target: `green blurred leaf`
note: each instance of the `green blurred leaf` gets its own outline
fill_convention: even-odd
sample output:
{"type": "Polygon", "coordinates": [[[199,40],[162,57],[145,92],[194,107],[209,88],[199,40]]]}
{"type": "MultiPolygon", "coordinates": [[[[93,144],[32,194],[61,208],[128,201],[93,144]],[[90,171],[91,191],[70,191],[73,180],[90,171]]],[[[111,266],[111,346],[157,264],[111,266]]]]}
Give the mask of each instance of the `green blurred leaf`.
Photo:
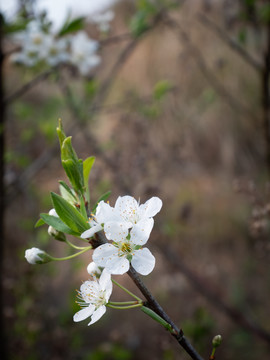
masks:
{"type": "Polygon", "coordinates": [[[86,198],[88,202],[90,202],[89,185],[89,179],[90,173],[95,161],[95,157],[91,156],[93,157],[88,157],[87,159],[83,161],[83,171],[84,185],[86,194],[86,198]]]}
{"type": "Polygon", "coordinates": [[[34,227],[36,228],[41,226],[45,224],[44,220],[43,219],[39,219],[36,223],[34,227]]]}
{"type": "Polygon", "coordinates": [[[41,219],[46,223],[46,224],[51,226],[58,231],[68,234],[77,236],[81,234],[79,233],[74,231],[64,223],[63,222],[62,220],[54,216],[49,215],[45,213],[40,214],[41,219]]]}
{"type": "Polygon", "coordinates": [[[172,89],[172,85],[169,81],[165,80],[161,81],[160,81],[155,85],[153,95],[156,100],[160,100],[172,89]]]}
{"type": "Polygon", "coordinates": [[[64,199],[60,196],[54,193],[51,193],[51,196],[54,207],[58,215],[63,222],[71,229],[75,232],[80,234],[86,230],[90,228],[85,218],[81,215],[77,209],[70,204],[64,199]]]}
{"type": "Polygon", "coordinates": [[[67,21],[64,24],[60,31],[59,30],[58,36],[62,36],[68,34],[72,32],[75,32],[84,28],[85,22],[85,18],[83,17],[79,17],[75,19],[71,21],[70,22],[68,17],[67,21]]]}
{"type": "Polygon", "coordinates": [[[87,221],[88,221],[88,217],[85,205],[85,201],[84,201],[83,197],[81,197],[80,202],[80,212],[86,220],[87,221]]]}

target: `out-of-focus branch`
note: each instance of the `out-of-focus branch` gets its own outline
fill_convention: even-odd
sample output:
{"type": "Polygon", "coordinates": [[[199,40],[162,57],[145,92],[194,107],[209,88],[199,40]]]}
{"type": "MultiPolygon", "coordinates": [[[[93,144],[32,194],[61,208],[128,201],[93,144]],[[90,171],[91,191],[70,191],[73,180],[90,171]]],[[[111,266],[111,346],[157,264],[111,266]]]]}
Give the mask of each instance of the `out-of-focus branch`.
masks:
{"type": "Polygon", "coordinates": [[[206,16],[204,14],[200,13],[198,16],[199,21],[205,26],[209,28],[212,31],[225,43],[234,51],[248,64],[255,70],[261,74],[261,73],[263,69],[263,64],[259,61],[253,57],[241,46],[234,40],[226,34],[225,30],[224,30],[206,16]]]}
{"type": "Polygon", "coordinates": [[[123,33],[125,34],[121,34],[109,37],[99,41],[99,43],[101,47],[109,45],[113,45],[123,41],[125,41],[129,40],[133,37],[131,33],[123,33]]]}
{"type": "Polygon", "coordinates": [[[166,246],[160,245],[159,247],[163,255],[166,259],[170,265],[179,270],[188,280],[190,284],[214,306],[222,312],[235,323],[256,336],[270,345],[270,334],[259,325],[253,321],[249,319],[237,309],[230,305],[225,303],[221,296],[216,293],[202,278],[197,275],[182,261],[181,257],[177,255],[175,251],[166,244],[166,246]]]}
{"type": "Polygon", "coordinates": [[[187,32],[183,30],[181,26],[172,17],[168,16],[164,17],[164,23],[175,32],[178,36],[181,42],[185,44],[188,48],[199,68],[207,80],[210,84],[215,90],[228,104],[231,108],[246,117],[250,118],[251,116],[253,117],[252,111],[239,102],[235,100],[235,97],[231,95],[229,91],[222,85],[214,75],[208,68],[201,53],[197,47],[193,44],[189,37],[187,32]]]}
{"type": "Polygon", "coordinates": [[[46,71],[45,71],[37,76],[36,77],[25,84],[20,88],[13,93],[7,96],[4,100],[5,104],[8,105],[12,102],[19,98],[32,88],[41,82],[47,79],[52,73],[56,71],[56,70],[57,69],[53,68],[46,71]]]}

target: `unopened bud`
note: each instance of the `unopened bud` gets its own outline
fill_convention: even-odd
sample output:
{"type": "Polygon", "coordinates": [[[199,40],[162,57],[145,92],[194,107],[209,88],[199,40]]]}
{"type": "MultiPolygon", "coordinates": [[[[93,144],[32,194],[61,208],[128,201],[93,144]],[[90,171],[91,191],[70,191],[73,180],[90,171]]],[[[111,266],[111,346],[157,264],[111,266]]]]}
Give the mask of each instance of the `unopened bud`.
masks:
{"type": "Polygon", "coordinates": [[[64,233],[62,232],[57,231],[56,229],[51,226],[49,226],[48,230],[48,234],[52,236],[57,240],[62,241],[66,241],[66,237],[64,233]]]}
{"type": "Polygon", "coordinates": [[[217,335],[213,338],[212,343],[213,347],[216,348],[219,346],[220,346],[221,342],[222,342],[222,338],[221,335],[217,335]]]}
{"type": "Polygon", "coordinates": [[[34,248],[28,249],[25,252],[25,257],[27,261],[31,264],[42,264],[50,262],[52,260],[50,256],[45,252],[42,250],[38,248],[32,247],[34,248]]]}

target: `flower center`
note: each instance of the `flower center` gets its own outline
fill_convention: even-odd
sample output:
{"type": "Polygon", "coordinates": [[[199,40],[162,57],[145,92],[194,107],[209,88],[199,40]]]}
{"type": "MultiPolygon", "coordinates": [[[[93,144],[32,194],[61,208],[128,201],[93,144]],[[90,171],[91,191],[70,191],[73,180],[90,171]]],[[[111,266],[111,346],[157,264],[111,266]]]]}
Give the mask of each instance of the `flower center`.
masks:
{"type": "Polygon", "coordinates": [[[121,244],[120,251],[124,253],[125,254],[129,254],[132,250],[130,243],[126,242],[125,242],[121,244]]]}

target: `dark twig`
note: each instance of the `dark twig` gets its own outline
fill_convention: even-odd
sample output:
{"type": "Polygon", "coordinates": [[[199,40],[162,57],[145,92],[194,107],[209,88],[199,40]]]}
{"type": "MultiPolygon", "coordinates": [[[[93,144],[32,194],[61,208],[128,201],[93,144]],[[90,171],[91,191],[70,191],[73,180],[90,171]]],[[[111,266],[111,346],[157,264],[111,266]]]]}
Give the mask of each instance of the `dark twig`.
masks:
{"type": "Polygon", "coordinates": [[[183,330],[178,328],[173,322],[160,305],[145,285],[140,278],[135,270],[131,267],[128,274],[133,281],[147,300],[147,306],[150,308],[160,316],[168,323],[169,323],[174,330],[175,330],[176,334],[172,333],[171,334],[191,357],[192,359],[203,360],[203,359],[197,352],[189,342],[184,335],[183,330]]]}
{"type": "Polygon", "coordinates": [[[159,246],[162,254],[164,255],[168,262],[170,264],[177,268],[188,280],[192,286],[218,309],[222,312],[238,325],[239,325],[246,330],[252,333],[265,342],[270,343],[270,334],[262,328],[260,326],[244,316],[239,310],[230,305],[226,304],[218,294],[210,288],[202,278],[197,275],[182,261],[181,257],[178,256],[175,251],[166,245],[167,246],[159,246]]]}
{"type": "Polygon", "coordinates": [[[240,46],[238,42],[234,40],[226,34],[225,30],[224,30],[206,16],[204,14],[200,13],[199,15],[198,13],[198,18],[201,23],[206,26],[211,30],[225,43],[233,50],[248,64],[255,70],[261,74],[261,72],[263,68],[263,64],[254,58],[241,46],[240,46]]]}

